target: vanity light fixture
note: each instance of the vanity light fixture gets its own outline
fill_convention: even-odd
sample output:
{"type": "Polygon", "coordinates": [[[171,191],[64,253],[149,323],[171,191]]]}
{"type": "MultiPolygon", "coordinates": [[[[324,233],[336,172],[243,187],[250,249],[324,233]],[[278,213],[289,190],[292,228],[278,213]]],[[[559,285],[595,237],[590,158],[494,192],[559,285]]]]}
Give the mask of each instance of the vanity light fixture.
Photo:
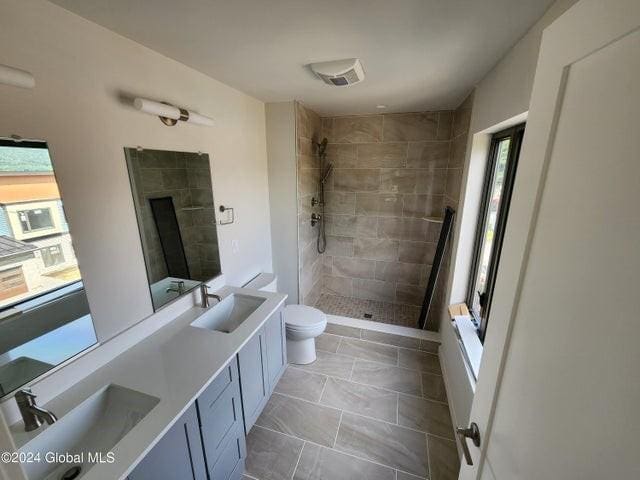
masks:
{"type": "Polygon", "coordinates": [[[31,89],[35,87],[35,78],[30,72],[16,68],[1,64],[0,65],[0,84],[19,87],[22,88],[31,89]]]}
{"type": "Polygon", "coordinates": [[[214,125],[213,119],[188,110],[165,103],[158,102],[142,98],[135,98],[134,103],[135,108],[143,112],[158,116],[163,123],[168,126],[174,126],[179,121],[201,125],[210,126],[214,125]]]}

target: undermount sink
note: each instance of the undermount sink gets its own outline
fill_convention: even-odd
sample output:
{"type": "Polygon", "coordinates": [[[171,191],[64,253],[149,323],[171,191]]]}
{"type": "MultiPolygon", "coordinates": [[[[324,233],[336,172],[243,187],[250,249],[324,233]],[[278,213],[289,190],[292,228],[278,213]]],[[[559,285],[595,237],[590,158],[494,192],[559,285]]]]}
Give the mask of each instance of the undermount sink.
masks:
{"type": "Polygon", "coordinates": [[[108,462],[108,452],[152,410],[160,402],[158,398],[120,386],[111,384],[103,388],[77,406],[22,447],[19,451],[41,456],[41,461],[23,464],[27,477],[31,480],[57,480],[61,478],[81,478],[92,466],[101,461],[108,462]],[[49,463],[46,456],[50,459],[54,453],[60,454],[54,459],[59,463],[49,463]],[[80,468],[78,475],[72,475],[80,468]],[[98,458],[101,453],[102,459],[98,458]]]}
{"type": "Polygon", "coordinates": [[[265,298],[241,294],[231,294],[218,303],[213,306],[191,324],[192,326],[227,333],[231,333],[237,328],[266,300],[265,298]]]}

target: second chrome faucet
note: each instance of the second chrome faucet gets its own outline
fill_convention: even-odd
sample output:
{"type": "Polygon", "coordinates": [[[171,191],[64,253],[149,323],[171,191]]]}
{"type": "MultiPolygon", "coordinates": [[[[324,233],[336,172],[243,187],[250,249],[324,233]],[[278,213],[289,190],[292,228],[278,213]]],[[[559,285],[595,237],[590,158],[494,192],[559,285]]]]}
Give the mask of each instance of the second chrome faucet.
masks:
{"type": "Polygon", "coordinates": [[[58,420],[54,413],[38,406],[35,401],[36,395],[29,389],[23,389],[16,393],[15,398],[22,416],[25,427],[25,431],[32,431],[37,429],[45,422],[50,425],[54,423],[58,420]]]}

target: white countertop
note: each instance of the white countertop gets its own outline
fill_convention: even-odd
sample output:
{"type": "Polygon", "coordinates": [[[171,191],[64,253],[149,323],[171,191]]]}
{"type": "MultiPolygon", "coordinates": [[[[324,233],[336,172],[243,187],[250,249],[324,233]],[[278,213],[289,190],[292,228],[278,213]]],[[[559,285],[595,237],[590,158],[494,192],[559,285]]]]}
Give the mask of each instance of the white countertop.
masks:
{"type": "MultiPolygon", "coordinates": [[[[116,461],[112,464],[96,464],[83,476],[82,480],[112,480],[125,478],[164,434],[195,400],[250,338],[283,303],[287,296],[282,294],[224,286],[218,293],[225,297],[232,293],[247,294],[267,299],[232,333],[225,333],[189,326],[205,310],[195,306],[164,327],[120,355],[44,406],[62,418],[68,411],[108,384],[115,384],[157,397],[160,401],[113,449],[116,461]]],[[[26,434],[20,422],[12,426],[10,430],[19,449],[45,429],[26,434]]]]}

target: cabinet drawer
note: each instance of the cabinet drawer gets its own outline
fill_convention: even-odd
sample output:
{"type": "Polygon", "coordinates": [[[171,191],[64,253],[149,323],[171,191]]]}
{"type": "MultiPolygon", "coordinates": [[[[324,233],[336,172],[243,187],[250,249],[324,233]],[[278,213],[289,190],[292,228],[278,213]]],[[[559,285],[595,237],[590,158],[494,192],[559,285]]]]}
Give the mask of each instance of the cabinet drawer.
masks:
{"type": "Polygon", "coordinates": [[[238,478],[239,474],[241,475],[244,469],[244,459],[246,456],[246,447],[243,426],[240,422],[234,432],[229,441],[225,443],[222,451],[218,460],[214,465],[209,467],[209,472],[211,480],[229,480],[233,478],[238,478]]]}
{"type": "Polygon", "coordinates": [[[206,411],[212,407],[215,402],[230,384],[238,381],[237,364],[235,357],[220,373],[205,390],[198,399],[198,406],[200,411],[200,415],[206,414],[206,411]]]}
{"type": "Polygon", "coordinates": [[[242,425],[242,410],[238,383],[234,382],[227,387],[210,408],[207,408],[206,413],[200,415],[202,437],[206,457],[208,463],[216,462],[220,456],[230,436],[235,435],[238,425],[242,425]]]}

